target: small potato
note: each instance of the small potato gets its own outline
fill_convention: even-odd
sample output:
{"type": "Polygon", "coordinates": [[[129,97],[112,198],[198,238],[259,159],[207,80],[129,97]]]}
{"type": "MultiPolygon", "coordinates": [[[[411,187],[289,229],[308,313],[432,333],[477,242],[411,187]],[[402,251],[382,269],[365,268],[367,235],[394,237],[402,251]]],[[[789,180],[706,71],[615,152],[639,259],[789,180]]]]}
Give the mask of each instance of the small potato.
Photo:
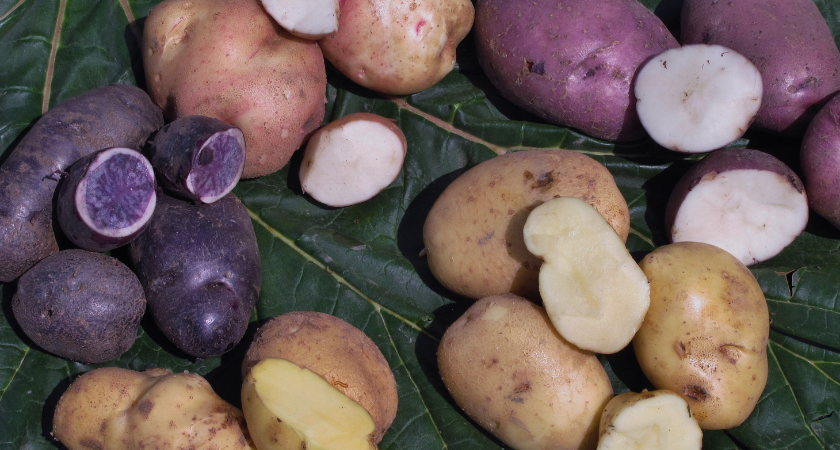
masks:
{"type": "Polygon", "coordinates": [[[767,344],[769,339],[769,312],[762,290],[752,273],[732,255],[712,245],[693,242],[681,242],[660,247],[646,256],[640,265],[651,282],[651,304],[644,321],[633,341],[636,356],[643,371],[656,388],[669,390],[681,395],[688,403],[702,429],[727,429],[740,425],[752,412],[766,385],[768,374],[767,344]]]}
{"type": "Polygon", "coordinates": [[[544,309],[523,298],[508,294],[481,298],[449,327],[441,340],[438,352],[438,365],[442,379],[457,404],[476,422],[508,445],[516,449],[595,449],[599,419],[602,410],[613,395],[609,377],[594,354],[581,350],[565,341],[553,328],[544,309]]]}
{"type": "Polygon", "coordinates": [[[530,211],[544,202],[560,196],[576,197],[586,201],[601,213],[623,242],[628,238],[630,219],[628,207],[611,174],[604,166],[588,156],[569,150],[528,150],[505,154],[475,166],[456,179],[435,202],[425,222],[423,234],[429,267],[436,279],[449,289],[463,296],[475,298],[510,292],[531,299],[539,299],[538,277],[542,260],[527,250],[523,237],[523,227],[530,211]]]}
{"type": "Polygon", "coordinates": [[[277,316],[261,326],[243,361],[243,379],[253,367],[266,358],[280,358],[317,374],[345,395],[364,407],[371,414],[376,426],[372,442],[379,443],[396,416],[398,401],[396,381],[384,356],[371,339],[360,330],[332,315],[316,312],[300,311],[277,316]]]}
{"type": "Polygon", "coordinates": [[[805,181],[805,188],[811,208],[837,228],[840,228],[840,119],[840,95],[837,95],[819,111],[810,124],[803,138],[800,156],[802,170],[805,181]]]}
{"type": "Polygon", "coordinates": [[[702,446],[702,432],[685,400],[675,393],[665,390],[649,391],[639,393],[627,392],[614,397],[607,405],[602,414],[599,427],[599,439],[598,450],[700,450],[702,446]]]}

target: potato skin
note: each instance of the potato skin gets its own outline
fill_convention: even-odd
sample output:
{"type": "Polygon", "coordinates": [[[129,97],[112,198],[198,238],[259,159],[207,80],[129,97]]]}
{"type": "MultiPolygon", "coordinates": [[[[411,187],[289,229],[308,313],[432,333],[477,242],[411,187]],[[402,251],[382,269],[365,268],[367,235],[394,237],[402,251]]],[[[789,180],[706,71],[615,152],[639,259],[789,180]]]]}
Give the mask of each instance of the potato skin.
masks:
{"type": "Polygon", "coordinates": [[[840,90],[840,54],[831,31],[813,0],[748,0],[728,1],[706,0],[686,0],[683,5],[681,23],[681,41],[685,44],[703,43],[724,45],[740,53],[753,62],[762,74],[763,92],[762,104],[754,122],[756,127],[796,137],[801,136],[814,115],[832,94],[840,90]]]}
{"type": "Polygon", "coordinates": [[[272,173],[283,167],[309,134],[322,124],[325,110],[326,73],[323,56],[316,42],[292,36],[277,25],[257,0],[211,0],[200,2],[188,0],[167,0],[154,7],[144,25],[143,57],[147,84],[152,98],[164,111],[168,120],[198,114],[221,120],[241,129],[245,135],[247,151],[243,178],[253,178],[272,173]]]}
{"type": "Polygon", "coordinates": [[[319,41],[325,57],[346,76],[360,85],[375,91],[395,95],[412,94],[433,86],[454,68],[456,56],[456,48],[473,26],[474,8],[470,0],[341,0],[339,26],[335,34],[319,41]]]}
{"type": "Polygon", "coordinates": [[[679,45],[658,17],[636,0],[572,0],[559,3],[547,0],[516,2],[505,0],[478,0],[475,25],[476,44],[479,62],[492,83],[508,100],[550,122],[575,128],[593,137],[614,141],[629,141],[646,135],[637,116],[632,88],[633,80],[640,65],[652,56],[679,45]]]}
{"type": "Polygon", "coordinates": [[[803,138],[800,159],[810,205],[814,211],[829,221],[835,227],[840,228],[840,96],[834,96],[817,114],[811,122],[803,138]]]}
{"type": "Polygon", "coordinates": [[[481,163],[467,171],[450,184],[436,201],[426,219],[423,234],[429,267],[436,279],[449,289],[466,297],[477,298],[510,292],[531,299],[539,299],[538,277],[542,260],[527,251],[522,233],[525,222],[531,210],[546,201],[561,196],[572,196],[585,200],[601,213],[623,241],[628,238],[630,221],[629,209],[610,172],[602,165],[588,156],[570,150],[529,150],[509,153],[481,163]]]}
{"type": "Polygon", "coordinates": [[[79,159],[101,149],[109,147],[124,147],[139,149],[151,134],[163,125],[163,114],[143,90],[133,86],[114,84],[97,88],[65,101],[46,112],[23,137],[0,169],[0,282],[8,282],[17,278],[41,259],[58,251],[53,228],[53,197],[60,178],[55,171],[63,171],[79,159]]]}
{"type": "Polygon", "coordinates": [[[107,255],[78,249],[70,249],[53,254],[42,260],[20,277],[17,290],[12,299],[12,308],[15,318],[25,334],[44,350],[64,358],[85,363],[99,363],[111,360],[126,352],[134,343],[138,327],[147,306],[142,286],[134,273],[127,267],[116,259],[107,255]]]}
{"type": "Polygon", "coordinates": [[[243,379],[253,365],[266,358],[281,358],[318,374],[343,393],[358,403],[370,413],[376,426],[373,438],[375,443],[379,443],[397,415],[398,400],[396,381],[388,363],[379,349],[365,333],[339,318],[328,314],[308,311],[298,311],[275,317],[261,326],[243,361],[243,379]]]}
{"type": "Polygon", "coordinates": [[[752,273],[732,255],[712,245],[692,242],[681,242],[660,247],[646,256],[639,265],[651,281],[651,305],[644,321],[632,343],[642,370],[657,389],[666,389],[679,394],[687,401],[701,429],[728,429],[741,424],[752,412],[766,385],[768,374],[767,346],[769,338],[769,312],[762,290],[752,273]]]}
{"type": "Polygon", "coordinates": [[[458,405],[476,422],[513,448],[544,449],[594,449],[597,442],[600,413],[613,395],[612,386],[604,368],[592,352],[580,350],[563,339],[552,326],[544,309],[523,298],[509,294],[481,298],[447,329],[438,348],[438,366],[444,383],[458,405]]]}

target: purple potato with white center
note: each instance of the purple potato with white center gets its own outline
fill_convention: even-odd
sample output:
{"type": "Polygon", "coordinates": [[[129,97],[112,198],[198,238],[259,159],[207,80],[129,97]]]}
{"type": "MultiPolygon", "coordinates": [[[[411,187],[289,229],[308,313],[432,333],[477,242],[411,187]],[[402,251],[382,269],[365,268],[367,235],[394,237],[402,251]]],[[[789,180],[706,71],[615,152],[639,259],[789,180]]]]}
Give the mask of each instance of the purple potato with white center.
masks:
{"type": "Polygon", "coordinates": [[[115,258],[99,253],[78,249],[71,249],[58,252],[42,260],[20,277],[16,292],[12,299],[12,308],[15,319],[25,334],[36,344],[45,350],[61,357],[84,363],[99,363],[111,360],[126,352],[134,343],[138,327],[146,309],[146,302],[142,286],[134,273],[115,258]]]}
{"type": "Polygon", "coordinates": [[[129,256],[133,267],[144,288],[151,315],[165,336],[179,348],[190,355],[201,358],[222,354],[232,349],[244,335],[261,288],[261,262],[254,229],[247,208],[231,193],[211,204],[192,203],[160,193],[156,210],[146,231],[129,244],[129,256]]]}
{"type": "Polygon", "coordinates": [[[736,50],[754,63],[762,75],[763,85],[762,104],[754,122],[755,127],[793,137],[801,137],[809,123],[819,109],[840,87],[840,53],[831,30],[813,0],[745,0],[729,1],[707,0],[685,0],[682,10],[681,25],[681,40],[683,44],[717,44],[736,50]]]}
{"type": "Polygon", "coordinates": [[[572,0],[559,3],[546,0],[516,2],[505,0],[479,0],[476,6],[475,33],[479,62],[492,83],[508,100],[550,122],[575,128],[591,136],[612,141],[629,141],[645,135],[636,111],[632,85],[639,66],[652,56],[680,45],[658,17],[636,0],[572,0]]]}
{"type": "Polygon", "coordinates": [[[807,196],[803,185],[796,173],[781,161],[769,154],[756,150],[729,148],[715,151],[693,166],[678,182],[669,199],[666,209],[666,227],[672,242],[701,242],[719,247],[733,255],[746,266],[764,261],[777,255],[805,230],[809,215],[807,196]]]}
{"type": "Polygon", "coordinates": [[[68,174],[61,184],[56,205],[59,225],[67,237],[76,245],[89,251],[108,251],[129,243],[145,230],[154,211],[156,203],[156,186],[153,168],[149,162],[141,153],[127,148],[117,147],[100,151],[79,160],[68,169],[68,174]]]}
{"type": "Polygon", "coordinates": [[[144,91],[134,86],[115,84],[101,87],[65,101],[45,113],[23,137],[0,169],[0,282],[13,281],[43,258],[58,251],[58,246],[53,229],[53,201],[60,177],[56,173],[64,171],[79,159],[103,148],[116,147],[140,148],[152,133],[163,126],[163,114],[144,91]]]}
{"type": "Polygon", "coordinates": [[[829,221],[835,227],[840,228],[840,95],[835,97],[830,101],[819,111],[810,124],[803,139],[800,156],[801,165],[810,204],[814,211],[829,221]]]}
{"type": "Polygon", "coordinates": [[[195,115],[178,119],[167,125],[157,133],[149,152],[151,162],[159,176],[161,185],[172,193],[190,200],[205,203],[211,203],[223,197],[233,189],[241,177],[244,168],[246,152],[244,136],[241,130],[217,119],[205,116],[195,115]]]}

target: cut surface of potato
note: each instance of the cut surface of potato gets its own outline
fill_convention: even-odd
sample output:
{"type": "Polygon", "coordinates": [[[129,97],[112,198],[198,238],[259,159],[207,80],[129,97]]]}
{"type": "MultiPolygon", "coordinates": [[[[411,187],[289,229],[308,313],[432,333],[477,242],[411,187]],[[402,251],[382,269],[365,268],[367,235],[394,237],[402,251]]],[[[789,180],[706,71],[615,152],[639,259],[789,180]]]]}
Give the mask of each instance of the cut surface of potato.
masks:
{"type": "Polygon", "coordinates": [[[328,206],[341,207],[356,204],[370,199],[394,181],[400,172],[406,154],[407,142],[403,132],[392,122],[380,116],[367,113],[354,113],[333,122],[318,130],[311,138],[306,148],[300,171],[301,189],[318,201],[328,206]]]}
{"type": "Polygon", "coordinates": [[[245,380],[242,393],[243,409],[250,433],[258,449],[305,448],[309,450],[368,450],[376,448],[372,441],[375,425],[369,413],[360,405],[339,391],[314,372],[300,367],[289,361],[277,358],[268,358],[256,364],[251,370],[245,380]]]}
{"type": "Polygon", "coordinates": [[[339,0],[261,0],[266,10],[279,25],[294,35],[309,39],[318,39],[331,35],[338,30],[339,0]]]}
{"type": "Polygon", "coordinates": [[[530,213],[524,227],[524,237],[527,249],[544,260],[539,273],[540,294],[551,321],[565,339],[583,349],[606,354],[615,353],[627,346],[642,322],[649,306],[650,297],[648,280],[627,250],[623,242],[598,211],[582,200],[572,197],[561,197],[542,204],[530,213]]]}
{"type": "Polygon", "coordinates": [[[629,392],[618,395],[609,402],[602,413],[599,430],[600,434],[597,450],[700,450],[702,446],[702,432],[687,403],[677,394],[664,390],[638,393],[629,392]]]}

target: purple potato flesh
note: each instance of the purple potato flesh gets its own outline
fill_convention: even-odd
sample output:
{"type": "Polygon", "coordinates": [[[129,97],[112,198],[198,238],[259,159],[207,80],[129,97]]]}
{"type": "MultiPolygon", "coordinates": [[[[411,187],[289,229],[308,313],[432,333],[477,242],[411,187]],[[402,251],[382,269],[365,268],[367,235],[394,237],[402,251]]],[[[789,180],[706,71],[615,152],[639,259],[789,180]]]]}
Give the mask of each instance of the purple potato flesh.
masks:
{"type": "Polygon", "coordinates": [[[61,357],[85,363],[101,363],[115,358],[127,351],[135,341],[138,326],[145,312],[146,304],[143,289],[135,274],[127,267],[116,259],[104,254],[77,249],[71,249],[56,253],[42,260],[20,277],[17,290],[12,300],[12,308],[16,320],[25,334],[36,344],[45,350],[61,357]]]}
{"type": "Polygon", "coordinates": [[[57,214],[59,223],[66,236],[79,247],[92,251],[107,251],[127,244],[145,230],[155,209],[156,199],[154,172],[150,163],[143,155],[132,149],[118,147],[101,151],[81,159],[68,170],[69,174],[60,187],[57,204],[57,214]]]}
{"type": "Polygon", "coordinates": [[[802,182],[792,170],[773,156],[756,150],[740,149],[724,149],[713,152],[690,169],[677,184],[669,200],[666,210],[666,225],[672,242],[701,242],[717,246],[730,253],[747,266],[775,257],[804,230],[808,221],[808,201],[802,182]]]}
{"type": "Polygon", "coordinates": [[[221,354],[232,349],[244,335],[261,288],[261,264],[255,233],[247,209],[232,193],[211,204],[197,204],[160,193],[156,210],[147,230],[129,244],[129,256],[134,269],[144,288],[151,315],[165,336],[184,352],[196,357],[207,357],[221,354]]]}
{"type": "Polygon", "coordinates": [[[0,169],[0,283],[16,279],[37,262],[58,250],[52,223],[54,194],[60,180],[57,171],[64,171],[79,159],[101,149],[113,147],[141,148],[151,134],[163,125],[163,114],[143,90],[132,86],[116,84],[98,88],[63,102],[45,113],[23,137],[0,169]]]}
{"type": "Polygon", "coordinates": [[[803,139],[800,157],[803,174],[810,204],[814,211],[829,221],[835,227],[840,228],[840,96],[836,96],[817,113],[809,126],[803,139]]]}
{"type": "Polygon", "coordinates": [[[190,200],[205,203],[211,203],[223,197],[235,187],[244,169],[245,157],[245,145],[244,136],[241,130],[217,119],[196,115],[178,119],[169,124],[157,133],[150,152],[150,159],[160,178],[161,185],[172,193],[190,200]]]}

